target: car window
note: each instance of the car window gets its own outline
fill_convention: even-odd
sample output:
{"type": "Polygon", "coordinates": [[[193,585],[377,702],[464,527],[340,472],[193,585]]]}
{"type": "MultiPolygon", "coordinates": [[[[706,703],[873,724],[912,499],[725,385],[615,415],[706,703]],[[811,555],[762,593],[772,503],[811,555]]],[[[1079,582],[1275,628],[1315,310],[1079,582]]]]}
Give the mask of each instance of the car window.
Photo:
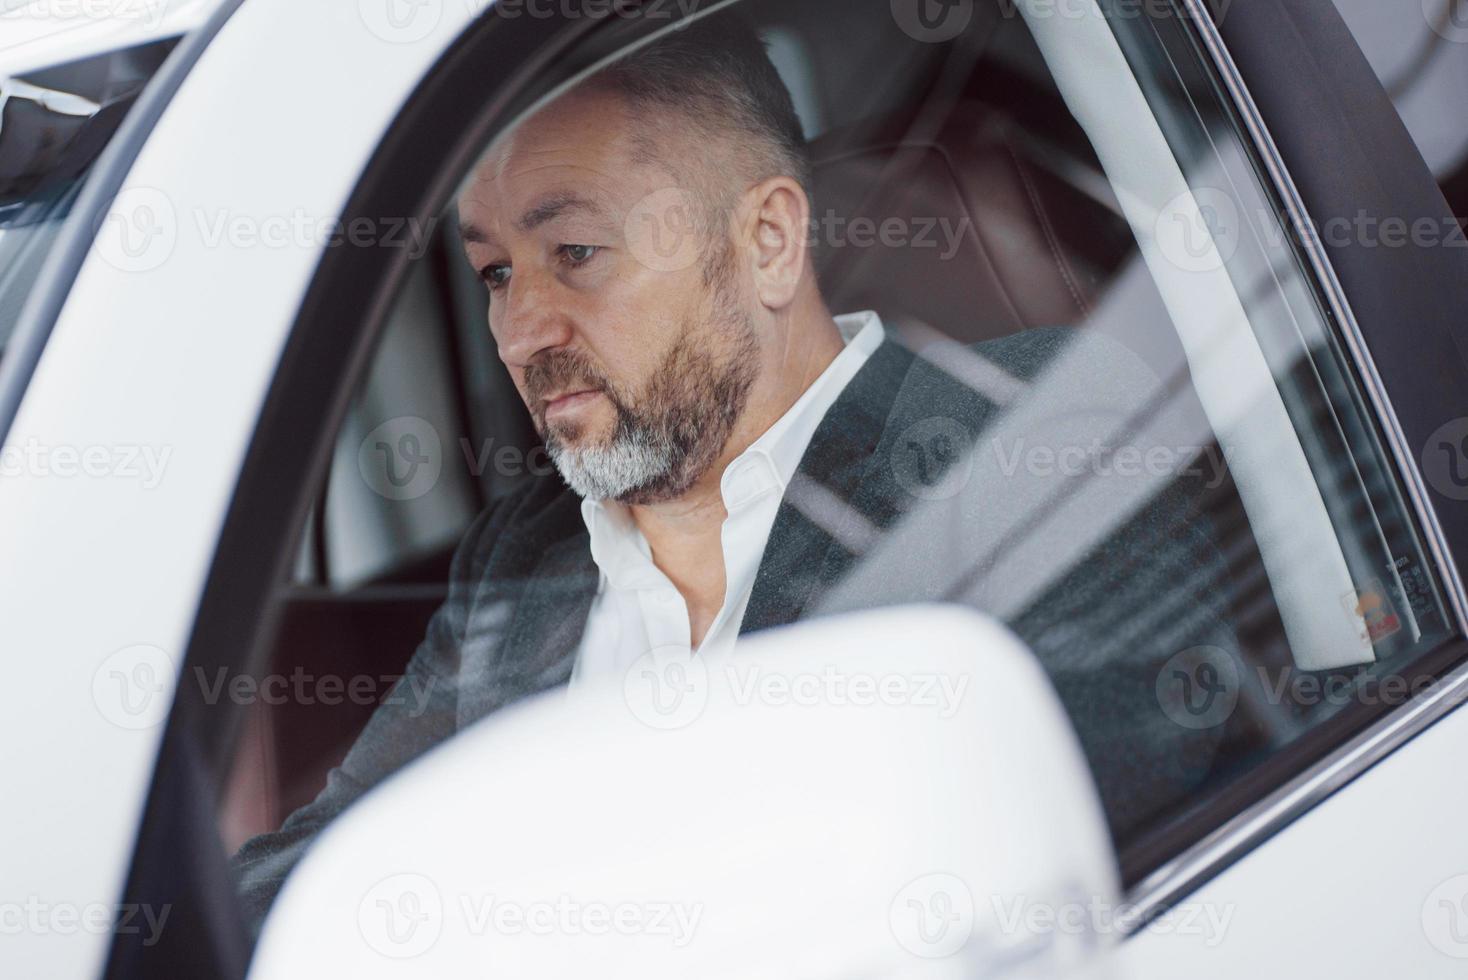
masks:
{"type": "MultiPolygon", "coordinates": [[[[645,147],[694,132],[711,143],[730,137],[714,125],[771,127],[708,102],[665,133],[636,130],[618,178],[525,191],[515,154],[555,133],[575,149],[616,107],[571,86],[570,67],[644,40],[657,23],[606,24],[594,49],[531,82],[538,108],[492,140],[438,217],[439,245],[416,255],[341,429],[292,578],[279,592],[267,655],[220,814],[250,916],[258,919],[313,837],[377,781],[476,720],[543,689],[620,680],[656,649],[685,665],[705,648],[795,620],[902,602],[953,602],[980,609],[1012,628],[1046,668],[1081,738],[1129,881],[1134,883],[1289,779],[1375,717],[1422,693],[1421,660],[1455,634],[1438,573],[1349,339],[1327,311],[1314,278],[1182,15],[1040,16],[1023,4],[950,5],[961,19],[918,17],[915,5],[748,2],[679,35],[696,47],[700,31],[752,31],[766,46],[795,116],[764,156],[690,175],[699,146],[657,171],[645,147]],[[719,461],[724,587],[704,623],[634,518],[719,461]],[[779,399],[760,381],[801,357],[819,366],[779,399]],[[758,332],[807,326],[778,357],[758,332]],[[777,276],[756,258],[793,255],[795,272],[777,276]],[[752,403],[765,424],[740,428],[752,403]],[[729,230],[731,254],[706,229],[729,230]],[[743,432],[745,451],[720,455],[743,432]]],[[[667,113],[678,96],[635,75],[623,82],[667,113]]],[[[674,47],[648,72],[696,55],[674,47]]]]}
{"type": "MultiPolygon", "coordinates": [[[[0,354],[4,350],[40,268],[89,171],[140,92],[178,40],[167,38],[42,67],[29,66],[0,79],[0,354]]],[[[6,58],[0,54],[0,75],[6,72],[6,58]]]]}

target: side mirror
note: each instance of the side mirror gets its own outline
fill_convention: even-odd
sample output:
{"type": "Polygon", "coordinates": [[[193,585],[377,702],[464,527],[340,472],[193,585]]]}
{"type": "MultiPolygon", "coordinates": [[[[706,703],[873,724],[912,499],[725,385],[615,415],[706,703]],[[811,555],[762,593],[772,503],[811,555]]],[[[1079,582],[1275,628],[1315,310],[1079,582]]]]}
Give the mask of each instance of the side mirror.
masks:
{"type": "Polygon", "coordinates": [[[1092,910],[1118,906],[1118,878],[1101,808],[1078,743],[1043,671],[1021,643],[996,622],[956,607],[914,606],[813,621],[749,638],[728,658],[649,653],[618,686],[551,694],[490,718],[441,746],[380,787],[329,828],[287,883],[263,930],[250,977],[259,980],[308,976],[530,978],[849,976],[1054,977],[1104,972],[1107,937],[1092,925],[1092,910]]]}

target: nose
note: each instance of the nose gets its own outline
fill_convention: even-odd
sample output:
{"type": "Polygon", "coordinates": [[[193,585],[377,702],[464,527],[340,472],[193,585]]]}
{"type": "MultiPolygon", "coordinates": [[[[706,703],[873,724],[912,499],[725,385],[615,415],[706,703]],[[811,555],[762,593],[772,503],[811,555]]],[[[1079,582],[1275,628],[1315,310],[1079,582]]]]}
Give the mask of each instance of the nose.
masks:
{"type": "Polygon", "coordinates": [[[502,361],[511,368],[525,368],[540,352],[568,345],[573,335],[571,318],[558,293],[558,285],[553,276],[516,272],[512,276],[502,300],[498,297],[491,301],[490,324],[502,361]]]}

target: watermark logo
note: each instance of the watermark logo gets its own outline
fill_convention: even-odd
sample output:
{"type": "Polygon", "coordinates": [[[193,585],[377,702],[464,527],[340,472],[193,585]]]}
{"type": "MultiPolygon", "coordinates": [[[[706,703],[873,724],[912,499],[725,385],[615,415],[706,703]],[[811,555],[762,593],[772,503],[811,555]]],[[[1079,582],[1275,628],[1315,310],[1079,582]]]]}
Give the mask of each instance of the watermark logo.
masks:
{"type": "Polygon", "coordinates": [[[23,902],[0,902],[0,935],[16,935],[21,934],[70,936],[80,932],[93,935],[113,935],[136,936],[144,948],[157,945],[172,910],[172,904],[125,903],[110,905],[98,902],[79,904],[71,902],[48,902],[32,894],[23,902]]]}
{"type": "Polygon", "coordinates": [[[1198,646],[1182,651],[1169,659],[1157,676],[1155,687],[1158,701],[1164,712],[1172,721],[1185,728],[1200,730],[1216,727],[1228,719],[1236,707],[1240,692],[1240,671],[1233,657],[1225,650],[1212,646],[1198,646]]]}
{"type": "Polygon", "coordinates": [[[1421,0],[1422,11],[1426,21],[1435,33],[1451,43],[1460,44],[1468,43],[1468,3],[1463,0],[1421,0]]]}
{"type": "MultiPolygon", "coordinates": [[[[1024,895],[1008,897],[996,895],[990,897],[994,923],[1001,934],[1012,939],[1033,939],[1047,936],[1069,938],[1077,951],[1093,948],[1101,936],[1125,936],[1134,929],[1141,916],[1138,906],[1116,903],[1100,895],[1087,896],[1078,884],[1073,883],[1060,894],[1034,898],[1024,895]]],[[[1206,948],[1215,948],[1225,940],[1227,931],[1237,909],[1234,904],[1180,903],[1150,918],[1140,929],[1148,933],[1198,937],[1206,948]]]]}
{"type": "Polygon", "coordinates": [[[691,267],[698,262],[701,252],[701,237],[697,221],[698,203],[691,193],[677,187],[667,187],[654,192],[639,200],[630,210],[624,222],[624,232],[630,253],[641,264],[656,272],[677,272],[691,267]]]}
{"type": "Polygon", "coordinates": [[[890,0],[891,12],[894,20],[901,30],[914,40],[925,43],[944,43],[957,37],[968,27],[973,15],[973,0],[890,0]]]}
{"type": "Polygon", "coordinates": [[[178,237],[177,215],[171,199],[163,192],[155,188],[138,186],[125,189],[119,193],[101,221],[94,240],[94,248],[104,261],[123,272],[147,272],[162,266],[173,253],[178,237]]]}
{"type": "Polygon", "coordinates": [[[1441,426],[1428,438],[1421,457],[1424,476],[1431,487],[1448,498],[1461,501],[1468,500],[1468,416],[1451,421],[1441,426]]]}
{"type": "Polygon", "coordinates": [[[893,448],[891,464],[896,481],[912,495],[927,500],[941,500],[950,498],[960,492],[969,481],[974,464],[973,455],[967,451],[972,437],[965,425],[947,417],[930,417],[913,424],[899,436],[893,448]]]}
{"type": "Polygon", "coordinates": [[[624,697],[632,713],[643,723],[660,730],[680,729],[694,722],[703,712],[709,699],[709,680],[706,664],[687,647],[672,645],[655,648],[635,661],[624,676],[624,697]]]}
{"type": "Polygon", "coordinates": [[[135,22],[149,29],[156,28],[162,21],[170,5],[169,0],[35,0],[27,4],[18,4],[4,11],[7,20],[36,19],[50,23],[86,21],[114,21],[135,22]]]}
{"type": "Polygon", "coordinates": [[[371,948],[385,957],[404,959],[419,956],[431,949],[441,935],[444,919],[442,898],[435,884],[424,875],[405,873],[391,876],[376,883],[363,897],[358,907],[358,923],[361,934],[371,948]]]}
{"type": "Polygon", "coordinates": [[[952,718],[959,710],[971,676],[930,673],[882,673],[850,672],[830,663],[820,671],[785,672],[764,670],[759,663],[733,663],[725,666],[725,678],[734,703],[739,706],[758,704],[775,707],[808,707],[815,706],[913,708],[933,710],[943,719],[952,718]]]}
{"type": "Polygon", "coordinates": [[[168,696],[175,667],[170,657],[158,647],[142,644],[118,650],[106,658],[94,673],[92,680],[92,694],[95,705],[105,718],[118,727],[130,730],[142,730],[155,727],[163,722],[168,712],[170,700],[168,696]]]}
{"type": "Polygon", "coordinates": [[[359,472],[368,486],[382,497],[396,501],[417,499],[430,492],[438,482],[443,466],[442,444],[437,431],[428,421],[415,416],[401,416],[389,420],[374,428],[360,443],[357,458],[359,472]]]}
{"type": "Polygon", "coordinates": [[[160,485],[172,454],[172,447],[131,444],[49,445],[29,436],[22,444],[0,448],[0,476],[10,477],[119,479],[137,482],[144,490],[151,490],[160,485]]]}
{"type": "Polygon", "coordinates": [[[371,33],[383,41],[396,44],[414,43],[426,37],[437,27],[443,12],[443,0],[358,0],[359,17],[371,33]]]}
{"type": "Polygon", "coordinates": [[[893,899],[889,909],[889,921],[894,936],[903,948],[916,956],[932,959],[947,957],[957,952],[968,942],[974,927],[974,902],[972,894],[964,881],[952,874],[936,873],[922,876],[904,886],[893,899]]]}
{"type": "Polygon", "coordinates": [[[1459,874],[1442,882],[1429,894],[1422,907],[1421,916],[1424,933],[1432,947],[1448,956],[1458,959],[1468,959],[1468,874],[1459,874]]]}
{"type": "Polygon", "coordinates": [[[1238,206],[1230,195],[1217,188],[1203,187],[1176,196],[1161,209],[1154,224],[1154,236],[1161,254],[1173,265],[1185,271],[1199,273],[1219,270],[1235,255],[1241,239],[1242,222],[1238,206]]]}

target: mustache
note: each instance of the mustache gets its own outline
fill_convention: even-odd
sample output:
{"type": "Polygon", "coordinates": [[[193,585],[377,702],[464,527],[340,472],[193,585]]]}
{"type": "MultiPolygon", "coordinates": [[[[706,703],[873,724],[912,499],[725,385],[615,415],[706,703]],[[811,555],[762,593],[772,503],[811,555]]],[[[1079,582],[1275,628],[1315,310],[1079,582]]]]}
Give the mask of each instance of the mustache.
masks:
{"type": "Polygon", "coordinates": [[[570,350],[554,350],[546,353],[526,366],[524,370],[524,382],[526,393],[534,408],[540,406],[549,395],[576,388],[610,392],[610,385],[606,378],[584,354],[570,350]]]}

